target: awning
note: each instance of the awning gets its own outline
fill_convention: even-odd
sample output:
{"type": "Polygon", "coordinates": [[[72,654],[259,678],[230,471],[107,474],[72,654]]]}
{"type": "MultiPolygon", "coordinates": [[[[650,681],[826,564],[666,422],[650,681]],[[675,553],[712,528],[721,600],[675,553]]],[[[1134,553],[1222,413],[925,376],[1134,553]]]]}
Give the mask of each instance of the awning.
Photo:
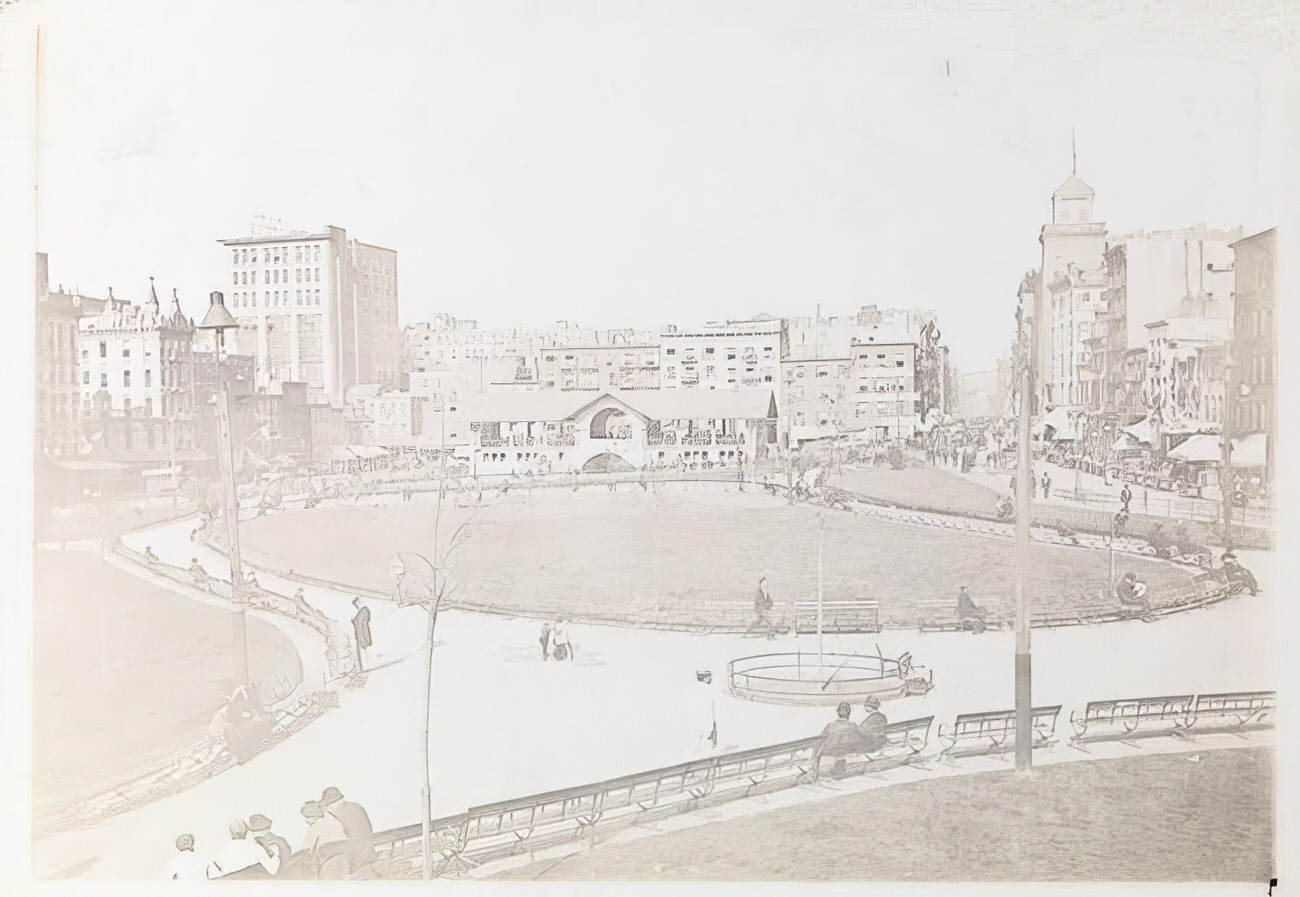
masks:
{"type": "Polygon", "coordinates": [[[1192,436],[1173,449],[1168,454],[1168,459],[1189,463],[1199,463],[1216,462],[1222,458],[1222,444],[1219,436],[1213,435],[1200,434],[1192,436]]]}
{"type": "Polygon", "coordinates": [[[1232,455],[1232,463],[1234,467],[1248,468],[1265,467],[1267,463],[1267,435],[1263,433],[1256,433],[1247,436],[1238,441],[1234,441],[1234,449],[1232,455]]]}
{"type": "Polygon", "coordinates": [[[1123,434],[1115,440],[1110,449],[1111,453],[1137,453],[1143,451],[1148,450],[1150,446],[1145,446],[1130,435],[1123,434]]]}
{"type": "Polygon", "coordinates": [[[1128,427],[1123,428],[1123,432],[1133,437],[1137,442],[1145,444],[1150,444],[1154,435],[1151,425],[1149,416],[1148,417],[1128,427]]]}

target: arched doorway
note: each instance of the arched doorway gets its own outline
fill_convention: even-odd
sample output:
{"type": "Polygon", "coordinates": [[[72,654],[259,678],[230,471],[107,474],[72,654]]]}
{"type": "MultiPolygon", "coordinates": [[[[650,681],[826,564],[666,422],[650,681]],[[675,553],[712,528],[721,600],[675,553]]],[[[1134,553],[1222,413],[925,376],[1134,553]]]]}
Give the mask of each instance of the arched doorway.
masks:
{"type": "Polygon", "coordinates": [[[582,472],[600,473],[617,472],[621,473],[635,471],[634,466],[620,456],[609,452],[605,452],[597,455],[588,460],[582,467],[582,472]]]}
{"type": "Polygon", "coordinates": [[[630,422],[621,409],[611,407],[600,410],[593,416],[589,431],[590,438],[599,439],[614,438],[613,434],[630,422]]]}

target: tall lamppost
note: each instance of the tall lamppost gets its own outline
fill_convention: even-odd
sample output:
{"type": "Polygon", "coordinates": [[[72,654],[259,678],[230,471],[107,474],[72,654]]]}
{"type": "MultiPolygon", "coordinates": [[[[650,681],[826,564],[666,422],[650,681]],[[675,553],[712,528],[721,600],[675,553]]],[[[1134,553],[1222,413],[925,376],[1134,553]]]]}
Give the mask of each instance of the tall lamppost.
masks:
{"type": "Polygon", "coordinates": [[[231,430],[229,396],[223,363],[224,331],[238,326],[237,322],[225,307],[223,293],[214,290],[210,295],[210,307],[198,329],[213,331],[215,335],[216,371],[218,382],[217,409],[218,431],[218,445],[217,450],[222,484],[221,491],[222,514],[226,524],[231,572],[235,663],[237,683],[247,686],[249,682],[245,609],[242,594],[242,575],[238,523],[239,510],[231,430]]]}
{"type": "Polygon", "coordinates": [[[1029,321],[1024,320],[1023,310],[1017,310],[1018,341],[1023,347],[1023,365],[1020,374],[1020,390],[1016,484],[1016,576],[1015,655],[1014,678],[1016,733],[1015,746],[1015,767],[1018,772],[1029,772],[1032,766],[1032,714],[1030,618],[1028,584],[1028,573],[1030,548],[1032,455],[1031,450],[1035,352],[1037,345],[1038,315],[1033,315],[1029,321]]]}

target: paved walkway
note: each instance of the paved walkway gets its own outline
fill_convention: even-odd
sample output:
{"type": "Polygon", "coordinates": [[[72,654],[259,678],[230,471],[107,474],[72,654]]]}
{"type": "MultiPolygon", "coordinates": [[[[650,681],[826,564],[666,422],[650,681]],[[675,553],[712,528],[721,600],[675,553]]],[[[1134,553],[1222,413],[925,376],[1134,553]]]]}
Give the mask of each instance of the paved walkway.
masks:
{"type": "MultiPolygon", "coordinates": [[[[827,709],[765,705],[727,696],[725,671],[728,660],[766,651],[817,650],[815,637],[785,637],[776,641],[594,626],[572,626],[578,660],[572,663],[541,662],[534,621],[449,611],[440,615],[434,675],[432,753],[434,816],[460,812],[472,805],[595,781],[712,753],[706,737],[716,717],[722,752],[755,747],[816,733],[829,718],[827,709]],[[699,668],[715,672],[711,687],[695,681],[699,668]]],[[[410,654],[422,645],[425,616],[418,607],[391,611],[376,605],[372,624],[376,642],[373,662],[390,664],[370,674],[366,687],[341,694],[340,706],[279,746],[187,792],[111,820],[100,827],[51,836],[33,845],[34,874],[40,878],[76,870],[86,877],[153,877],[168,859],[177,834],[191,832],[204,852],[225,840],[228,821],[261,812],[274,820],[276,830],[296,846],[305,833],[298,807],[330,785],[367,807],[377,831],[418,820],[423,720],[423,664],[410,654]]],[[[1272,632],[1276,617],[1271,554],[1244,555],[1265,591],[1150,624],[1134,621],[1034,633],[1034,703],[1064,704],[1062,722],[1089,700],[1184,692],[1271,689],[1276,683],[1272,632]]],[[[1014,636],[1010,633],[961,634],[887,631],[877,636],[826,636],[826,651],[913,653],[917,663],[934,669],[935,691],[886,704],[890,718],[898,720],[932,714],[945,723],[958,713],[1012,707],[1014,636]]],[[[149,544],[169,564],[198,556],[210,571],[222,570],[221,556],[189,541],[190,522],[165,525],[127,538],[133,548],[149,544]]],[[[337,620],[351,620],[350,595],[308,587],[306,597],[337,620]]]]}

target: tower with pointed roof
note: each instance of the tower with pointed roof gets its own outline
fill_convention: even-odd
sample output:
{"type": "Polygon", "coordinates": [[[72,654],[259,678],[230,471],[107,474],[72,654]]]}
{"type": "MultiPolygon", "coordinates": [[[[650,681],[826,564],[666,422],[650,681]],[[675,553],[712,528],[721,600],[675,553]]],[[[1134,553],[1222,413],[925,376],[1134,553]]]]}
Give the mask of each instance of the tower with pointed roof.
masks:
{"type": "Polygon", "coordinates": [[[1052,384],[1061,378],[1053,376],[1052,336],[1061,325],[1057,309],[1053,308],[1051,285],[1058,282],[1071,271],[1096,271],[1104,265],[1107,231],[1104,223],[1095,220],[1094,203],[1095,191],[1077,175],[1077,154],[1071,175],[1052,193],[1052,222],[1042,227],[1039,238],[1042,249],[1040,276],[1038,280],[1033,317],[1036,332],[1035,375],[1037,411],[1041,412],[1044,404],[1056,404],[1069,401],[1069,397],[1060,395],[1052,384]]]}

